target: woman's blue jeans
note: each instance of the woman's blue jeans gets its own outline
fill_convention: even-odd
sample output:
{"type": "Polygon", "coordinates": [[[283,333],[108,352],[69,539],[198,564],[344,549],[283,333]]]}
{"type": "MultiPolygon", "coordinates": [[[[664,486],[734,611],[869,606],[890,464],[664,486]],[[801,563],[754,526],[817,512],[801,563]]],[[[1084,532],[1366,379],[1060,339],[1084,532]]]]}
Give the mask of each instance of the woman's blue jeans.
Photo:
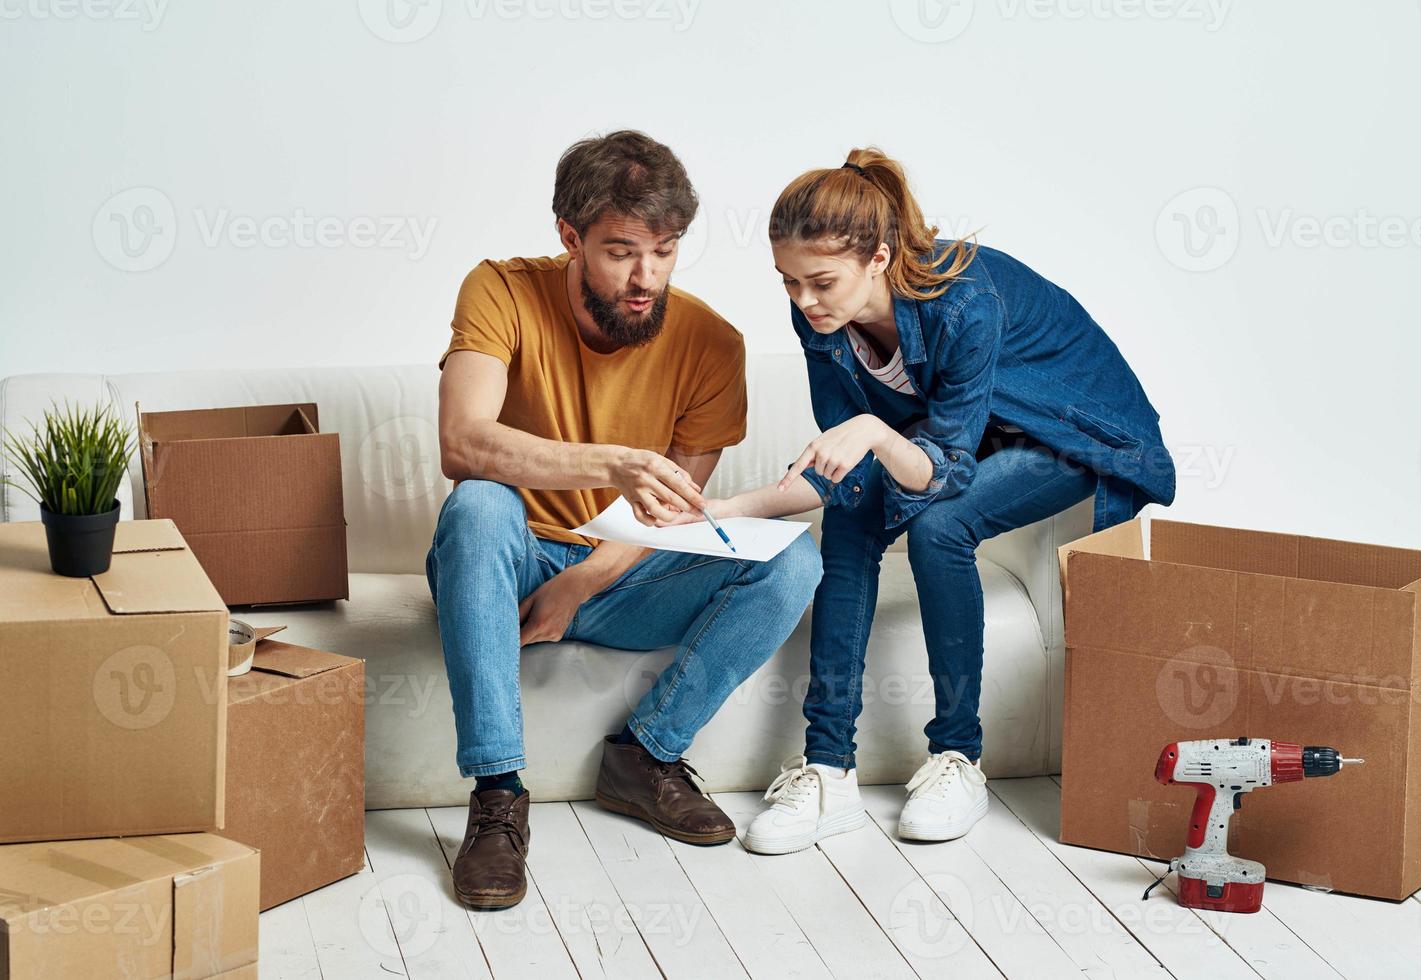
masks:
{"type": "Polygon", "coordinates": [[[881,465],[876,463],[863,483],[863,499],[855,508],[833,507],[824,512],[821,540],[823,575],[813,602],[810,679],[803,711],[807,721],[806,756],[809,762],[848,768],[855,767],[855,725],[861,710],[866,649],[877,600],[881,559],[886,548],[906,529],[909,558],[917,589],[935,698],[935,714],[925,727],[930,751],[958,750],[974,761],[980,755],[982,733],[978,714],[983,658],[984,601],[974,553],[979,543],[1002,532],[1042,520],[1092,495],[1099,479],[1094,470],[1063,458],[1026,435],[1004,435],[991,430],[978,452],[979,466],[971,484],[961,494],[935,500],[893,531],[885,530],[881,465]]]}

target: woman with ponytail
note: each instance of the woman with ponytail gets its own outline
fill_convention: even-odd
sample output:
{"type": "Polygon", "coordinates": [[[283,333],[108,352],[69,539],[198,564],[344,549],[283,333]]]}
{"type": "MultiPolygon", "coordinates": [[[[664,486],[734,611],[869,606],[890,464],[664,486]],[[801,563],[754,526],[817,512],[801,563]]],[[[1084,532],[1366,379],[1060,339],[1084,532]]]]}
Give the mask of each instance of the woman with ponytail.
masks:
{"type": "Polygon", "coordinates": [[[977,712],[983,657],[983,598],[974,553],[981,540],[1044,519],[1093,495],[1095,531],[1130,519],[1148,502],[1170,503],[1176,476],[1157,424],[1159,417],[1115,344],[1070,294],[1002,251],[960,241],[942,241],[925,221],[898,163],[874,149],[855,149],[841,167],[808,171],[790,183],[773,206],[770,233],[775,262],[791,301],[790,318],[807,360],[813,411],[822,434],[811,442],[778,483],[710,504],[713,515],[776,517],[824,507],[821,542],[824,572],[813,602],[810,683],[803,711],[808,722],[805,754],[784,764],[745,840],[761,853],[788,853],[865,822],[855,777],[855,723],[862,706],[862,676],[883,551],[904,532],[919,599],[937,710],[925,728],[927,757],[910,781],[898,833],[913,840],[960,838],[986,813],[988,795],[980,762],[982,733],[977,712]]]}

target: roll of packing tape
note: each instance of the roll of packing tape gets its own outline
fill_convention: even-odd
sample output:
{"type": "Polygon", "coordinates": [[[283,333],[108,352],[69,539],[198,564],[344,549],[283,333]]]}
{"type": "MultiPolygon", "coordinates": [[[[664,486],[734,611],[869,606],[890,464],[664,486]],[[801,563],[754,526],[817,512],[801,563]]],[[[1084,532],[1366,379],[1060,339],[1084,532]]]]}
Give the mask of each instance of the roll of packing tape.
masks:
{"type": "Polygon", "coordinates": [[[234,677],[244,674],[251,669],[257,644],[261,639],[286,628],[283,626],[256,628],[240,620],[229,618],[229,651],[227,677],[234,677]]]}

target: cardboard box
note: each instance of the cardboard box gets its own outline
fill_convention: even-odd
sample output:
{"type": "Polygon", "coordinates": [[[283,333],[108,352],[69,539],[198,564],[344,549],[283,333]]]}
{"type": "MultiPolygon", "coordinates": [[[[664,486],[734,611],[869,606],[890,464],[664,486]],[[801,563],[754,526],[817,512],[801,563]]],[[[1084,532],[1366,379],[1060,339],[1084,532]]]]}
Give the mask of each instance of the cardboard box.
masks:
{"type": "Polygon", "coordinates": [[[111,569],[91,578],[66,578],[51,572],[41,522],[0,524],[0,735],[0,843],[209,830],[222,826],[226,719],[227,609],[171,521],[118,522],[111,569]]]}
{"type": "Polygon", "coordinates": [[[1268,877],[1400,901],[1421,885],[1421,551],[1159,520],[1150,522],[1148,558],[1139,518],[1062,546],[1066,655],[1061,841],[1166,860],[1183,853],[1194,793],[1186,787],[1163,787],[1152,777],[1160,749],[1176,740],[1247,736],[1331,747],[1367,762],[1332,775],[1275,785],[1247,794],[1230,824],[1229,853],[1264,862],[1268,877]]]}
{"type": "Polygon", "coordinates": [[[307,602],[349,598],[339,434],[319,432],[316,404],[304,403],[179,411],[138,413],[139,442],[148,517],[173,519],[228,605],[307,602]]]}
{"type": "Polygon", "coordinates": [[[364,863],[364,661],[272,640],[260,640],[251,671],[229,680],[226,836],[258,848],[264,856],[260,907],[264,910],[361,870],[364,863]]]}
{"type": "Polygon", "coordinates": [[[208,834],[175,835],[7,845],[0,852],[0,978],[174,977],[178,978],[255,977],[258,954],[259,857],[250,847],[208,834]]]}

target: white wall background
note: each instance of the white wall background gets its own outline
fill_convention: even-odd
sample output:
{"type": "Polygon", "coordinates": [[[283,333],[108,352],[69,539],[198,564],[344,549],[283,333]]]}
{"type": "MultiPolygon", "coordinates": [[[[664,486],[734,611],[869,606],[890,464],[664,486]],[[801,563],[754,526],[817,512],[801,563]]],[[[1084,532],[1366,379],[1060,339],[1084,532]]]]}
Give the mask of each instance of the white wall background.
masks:
{"type": "Polygon", "coordinates": [[[148,0],[0,0],[0,127],[4,179],[0,183],[0,373],[128,371],[200,367],[425,362],[441,354],[457,284],[478,259],[556,251],[549,206],[554,162],[565,145],[590,132],[638,126],[671,145],[687,164],[705,205],[676,281],[707,299],[744,331],[752,351],[796,349],[763,232],[769,205],[799,170],[838,163],[852,145],[874,142],[907,163],[925,208],[954,232],[973,228],[1072,291],[1123,348],[1157,406],[1181,471],[1175,517],[1421,547],[1421,413],[1417,393],[1421,191],[1416,96],[1421,89],[1421,5],[1405,0],[1344,4],[1315,0],[918,0],[777,3],[722,0],[382,0],[216,3],[148,0]]]}

